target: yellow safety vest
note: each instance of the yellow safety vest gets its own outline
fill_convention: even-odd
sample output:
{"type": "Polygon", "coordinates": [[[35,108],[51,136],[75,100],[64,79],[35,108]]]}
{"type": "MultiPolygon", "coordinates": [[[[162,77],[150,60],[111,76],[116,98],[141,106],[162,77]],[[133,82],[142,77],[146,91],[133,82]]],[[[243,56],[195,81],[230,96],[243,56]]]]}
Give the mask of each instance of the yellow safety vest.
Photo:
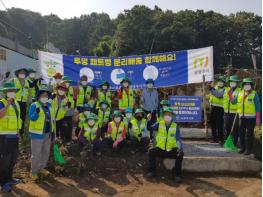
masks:
{"type": "Polygon", "coordinates": [[[122,99],[119,99],[118,101],[119,109],[122,109],[123,110],[127,108],[128,107],[129,107],[133,108],[134,102],[134,93],[131,87],[129,87],[128,95],[127,95],[125,90],[123,88],[122,93],[122,99]]]}
{"type": "Polygon", "coordinates": [[[116,123],[113,121],[111,121],[110,124],[112,129],[111,136],[112,140],[114,141],[118,139],[122,136],[122,132],[124,131],[125,127],[125,126],[124,122],[120,122],[119,126],[117,129],[116,123]]]}
{"type": "Polygon", "coordinates": [[[156,147],[157,147],[163,150],[170,151],[175,148],[177,148],[176,136],[177,124],[173,122],[172,122],[168,131],[167,133],[166,128],[165,121],[163,120],[159,122],[159,126],[158,131],[156,135],[156,147]]]}
{"type": "Polygon", "coordinates": [[[97,131],[99,127],[98,122],[95,123],[93,127],[90,127],[86,121],[83,126],[84,130],[84,136],[87,140],[91,142],[95,139],[97,135],[97,131]]]}
{"type": "MultiPolygon", "coordinates": [[[[228,88],[226,88],[224,93],[223,100],[223,104],[224,112],[227,113],[236,113],[237,109],[237,104],[232,104],[230,100],[228,95],[228,91],[230,90],[229,86],[228,88]]],[[[241,91],[240,88],[235,88],[235,89],[233,93],[232,92],[233,98],[237,97],[240,91],[241,91]]]]}
{"type": "Polygon", "coordinates": [[[29,89],[30,89],[28,81],[25,78],[25,81],[23,87],[18,78],[14,78],[14,83],[16,87],[16,88],[20,89],[16,92],[16,100],[18,101],[27,102],[28,100],[29,93],[29,89]]]}
{"type": "Polygon", "coordinates": [[[84,123],[86,120],[86,116],[83,112],[79,114],[79,119],[78,126],[79,128],[83,128],[84,123]]]}
{"type": "Polygon", "coordinates": [[[98,97],[97,106],[95,107],[99,108],[100,101],[101,102],[105,100],[108,102],[109,106],[111,106],[111,93],[109,89],[106,93],[104,91],[100,90],[98,90],[98,97]]]}
{"type": "Polygon", "coordinates": [[[237,106],[237,111],[239,115],[239,117],[243,116],[248,117],[252,117],[256,116],[256,107],[254,102],[254,98],[256,94],[256,91],[252,91],[244,100],[244,90],[241,90],[238,95],[237,102],[238,108],[237,106]]]}
{"type": "Polygon", "coordinates": [[[93,90],[92,87],[88,86],[87,85],[85,93],[84,90],[83,86],[79,86],[79,90],[76,103],[77,106],[83,106],[85,98],[85,96],[87,100],[88,99],[91,97],[92,91],[93,90]]]}
{"type": "Polygon", "coordinates": [[[68,101],[67,97],[64,97],[61,101],[59,106],[58,102],[58,98],[57,97],[59,96],[56,96],[52,101],[52,113],[53,117],[57,120],[56,121],[63,119],[67,111],[66,108],[68,101]]]}
{"type": "Polygon", "coordinates": [[[133,131],[136,138],[140,141],[141,141],[141,137],[139,137],[139,134],[143,134],[142,133],[146,128],[147,130],[146,119],[142,119],[141,122],[140,127],[138,124],[138,120],[134,119],[132,119],[131,122],[133,131]]]}
{"type": "Polygon", "coordinates": [[[70,86],[68,90],[67,97],[69,101],[71,104],[71,108],[75,108],[75,102],[73,98],[74,92],[74,90],[72,86],[70,86]]]}
{"type": "MultiPolygon", "coordinates": [[[[17,110],[18,114],[16,114],[16,112],[15,108],[11,105],[8,107],[6,113],[4,117],[0,118],[0,135],[14,135],[18,134],[19,129],[21,129],[22,125],[22,121],[20,118],[20,109],[19,105],[16,100],[14,103],[15,103],[17,110]]],[[[4,97],[1,101],[4,105],[5,106],[7,106],[8,102],[4,97]]]]}
{"type": "MultiPolygon", "coordinates": [[[[39,108],[40,110],[38,119],[35,121],[30,120],[29,125],[29,132],[32,133],[39,134],[43,134],[43,132],[45,125],[45,113],[43,109],[41,104],[37,101],[32,104],[35,104],[36,108],[39,108]]],[[[49,106],[50,117],[51,121],[50,123],[51,127],[51,132],[53,132],[53,119],[54,121],[52,111],[49,106]]],[[[52,106],[51,107],[52,109],[52,106]]]]}
{"type": "MultiPolygon", "coordinates": [[[[209,98],[210,103],[212,106],[223,107],[223,98],[219,98],[211,94],[210,95],[210,100],[209,98]]],[[[216,85],[215,90],[222,91],[224,91],[222,90],[226,88],[220,88],[217,86],[216,85]]]]}
{"type": "Polygon", "coordinates": [[[104,121],[104,123],[107,123],[109,121],[110,117],[110,108],[107,108],[105,112],[103,112],[100,108],[98,112],[99,126],[101,127],[104,121]]]}
{"type": "Polygon", "coordinates": [[[34,85],[31,89],[30,84],[30,83],[34,83],[33,82],[30,78],[27,78],[27,80],[29,84],[31,96],[33,98],[37,97],[36,96],[36,88],[34,85]]]}

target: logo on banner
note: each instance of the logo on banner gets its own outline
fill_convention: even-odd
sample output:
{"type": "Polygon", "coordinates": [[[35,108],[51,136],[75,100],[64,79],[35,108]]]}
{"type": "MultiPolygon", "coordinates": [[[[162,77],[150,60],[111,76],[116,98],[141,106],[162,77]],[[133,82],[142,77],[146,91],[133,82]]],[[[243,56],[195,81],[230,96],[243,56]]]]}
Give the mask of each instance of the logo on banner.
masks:
{"type": "Polygon", "coordinates": [[[122,69],[113,69],[111,73],[111,79],[114,84],[119,85],[121,81],[126,75],[124,70],[122,69]]]}
{"type": "Polygon", "coordinates": [[[204,57],[200,58],[195,58],[194,61],[194,68],[200,67],[201,68],[208,67],[209,63],[208,65],[209,61],[208,63],[208,57],[204,57]]]}
{"type": "Polygon", "coordinates": [[[47,70],[48,77],[53,77],[56,73],[57,67],[62,66],[61,64],[55,61],[50,59],[50,60],[43,61],[44,65],[46,66],[47,70]]]}
{"type": "Polygon", "coordinates": [[[145,80],[150,79],[156,80],[158,78],[158,74],[159,74],[158,70],[155,66],[151,65],[148,66],[147,65],[143,72],[143,76],[145,80]]]}
{"type": "Polygon", "coordinates": [[[80,77],[84,75],[87,76],[88,80],[88,82],[92,82],[94,79],[94,73],[92,69],[85,67],[87,68],[84,68],[80,69],[80,77]]]}

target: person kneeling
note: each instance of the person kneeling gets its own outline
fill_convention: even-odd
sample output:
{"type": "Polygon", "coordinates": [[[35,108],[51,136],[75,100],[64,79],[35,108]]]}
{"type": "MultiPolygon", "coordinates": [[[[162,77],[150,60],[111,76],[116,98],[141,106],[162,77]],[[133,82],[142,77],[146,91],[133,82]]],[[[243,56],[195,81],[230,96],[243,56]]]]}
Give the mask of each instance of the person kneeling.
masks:
{"type": "Polygon", "coordinates": [[[174,115],[173,110],[169,107],[167,107],[163,109],[164,119],[159,121],[151,127],[156,132],[155,137],[155,142],[154,146],[149,152],[149,165],[148,172],[149,170],[148,176],[156,176],[156,159],[157,157],[175,159],[175,166],[172,171],[176,182],[181,182],[181,176],[182,162],[184,153],[183,152],[182,145],[179,128],[178,129],[177,124],[172,121],[173,115],[174,115]]]}
{"type": "Polygon", "coordinates": [[[87,116],[87,121],[83,123],[83,127],[79,136],[79,141],[82,148],[84,148],[85,145],[92,145],[92,151],[94,155],[100,156],[101,154],[101,146],[100,133],[99,124],[97,116],[93,113],[90,113],[88,117],[87,116]]]}

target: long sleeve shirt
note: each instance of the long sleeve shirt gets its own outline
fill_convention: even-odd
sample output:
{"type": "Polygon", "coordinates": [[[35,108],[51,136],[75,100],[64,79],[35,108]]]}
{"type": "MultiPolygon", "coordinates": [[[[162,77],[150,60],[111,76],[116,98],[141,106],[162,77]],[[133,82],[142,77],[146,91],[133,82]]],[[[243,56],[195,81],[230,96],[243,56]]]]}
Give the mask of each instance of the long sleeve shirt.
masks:
{"type": "Polygon", "coordinates": [[[213,89],[210,91],[212,95],[213,95],[218,98],[223,98],[224,92],[225,92],[225,88],[221,88],[223,89],[217,89],[219,90],[213,89]]]}
{"type": "Polygon", "coordinates": [[[159,103],[158,93],[156,89],[148,90],[150,89],[145,88],[142,93],[141,100],[142,108],[147,111],[152,111],[157,110],[159,103]]]}

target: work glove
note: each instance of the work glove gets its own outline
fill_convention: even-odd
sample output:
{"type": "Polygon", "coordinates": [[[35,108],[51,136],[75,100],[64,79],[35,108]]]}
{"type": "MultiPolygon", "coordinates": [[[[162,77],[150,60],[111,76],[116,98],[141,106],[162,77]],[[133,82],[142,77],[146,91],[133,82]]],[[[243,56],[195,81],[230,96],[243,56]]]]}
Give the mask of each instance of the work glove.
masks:
{"type": "Polygon", "coordinates": [[[39,114],[40,112],[40,108],[36,108],[36,113],[39,114]]]}

